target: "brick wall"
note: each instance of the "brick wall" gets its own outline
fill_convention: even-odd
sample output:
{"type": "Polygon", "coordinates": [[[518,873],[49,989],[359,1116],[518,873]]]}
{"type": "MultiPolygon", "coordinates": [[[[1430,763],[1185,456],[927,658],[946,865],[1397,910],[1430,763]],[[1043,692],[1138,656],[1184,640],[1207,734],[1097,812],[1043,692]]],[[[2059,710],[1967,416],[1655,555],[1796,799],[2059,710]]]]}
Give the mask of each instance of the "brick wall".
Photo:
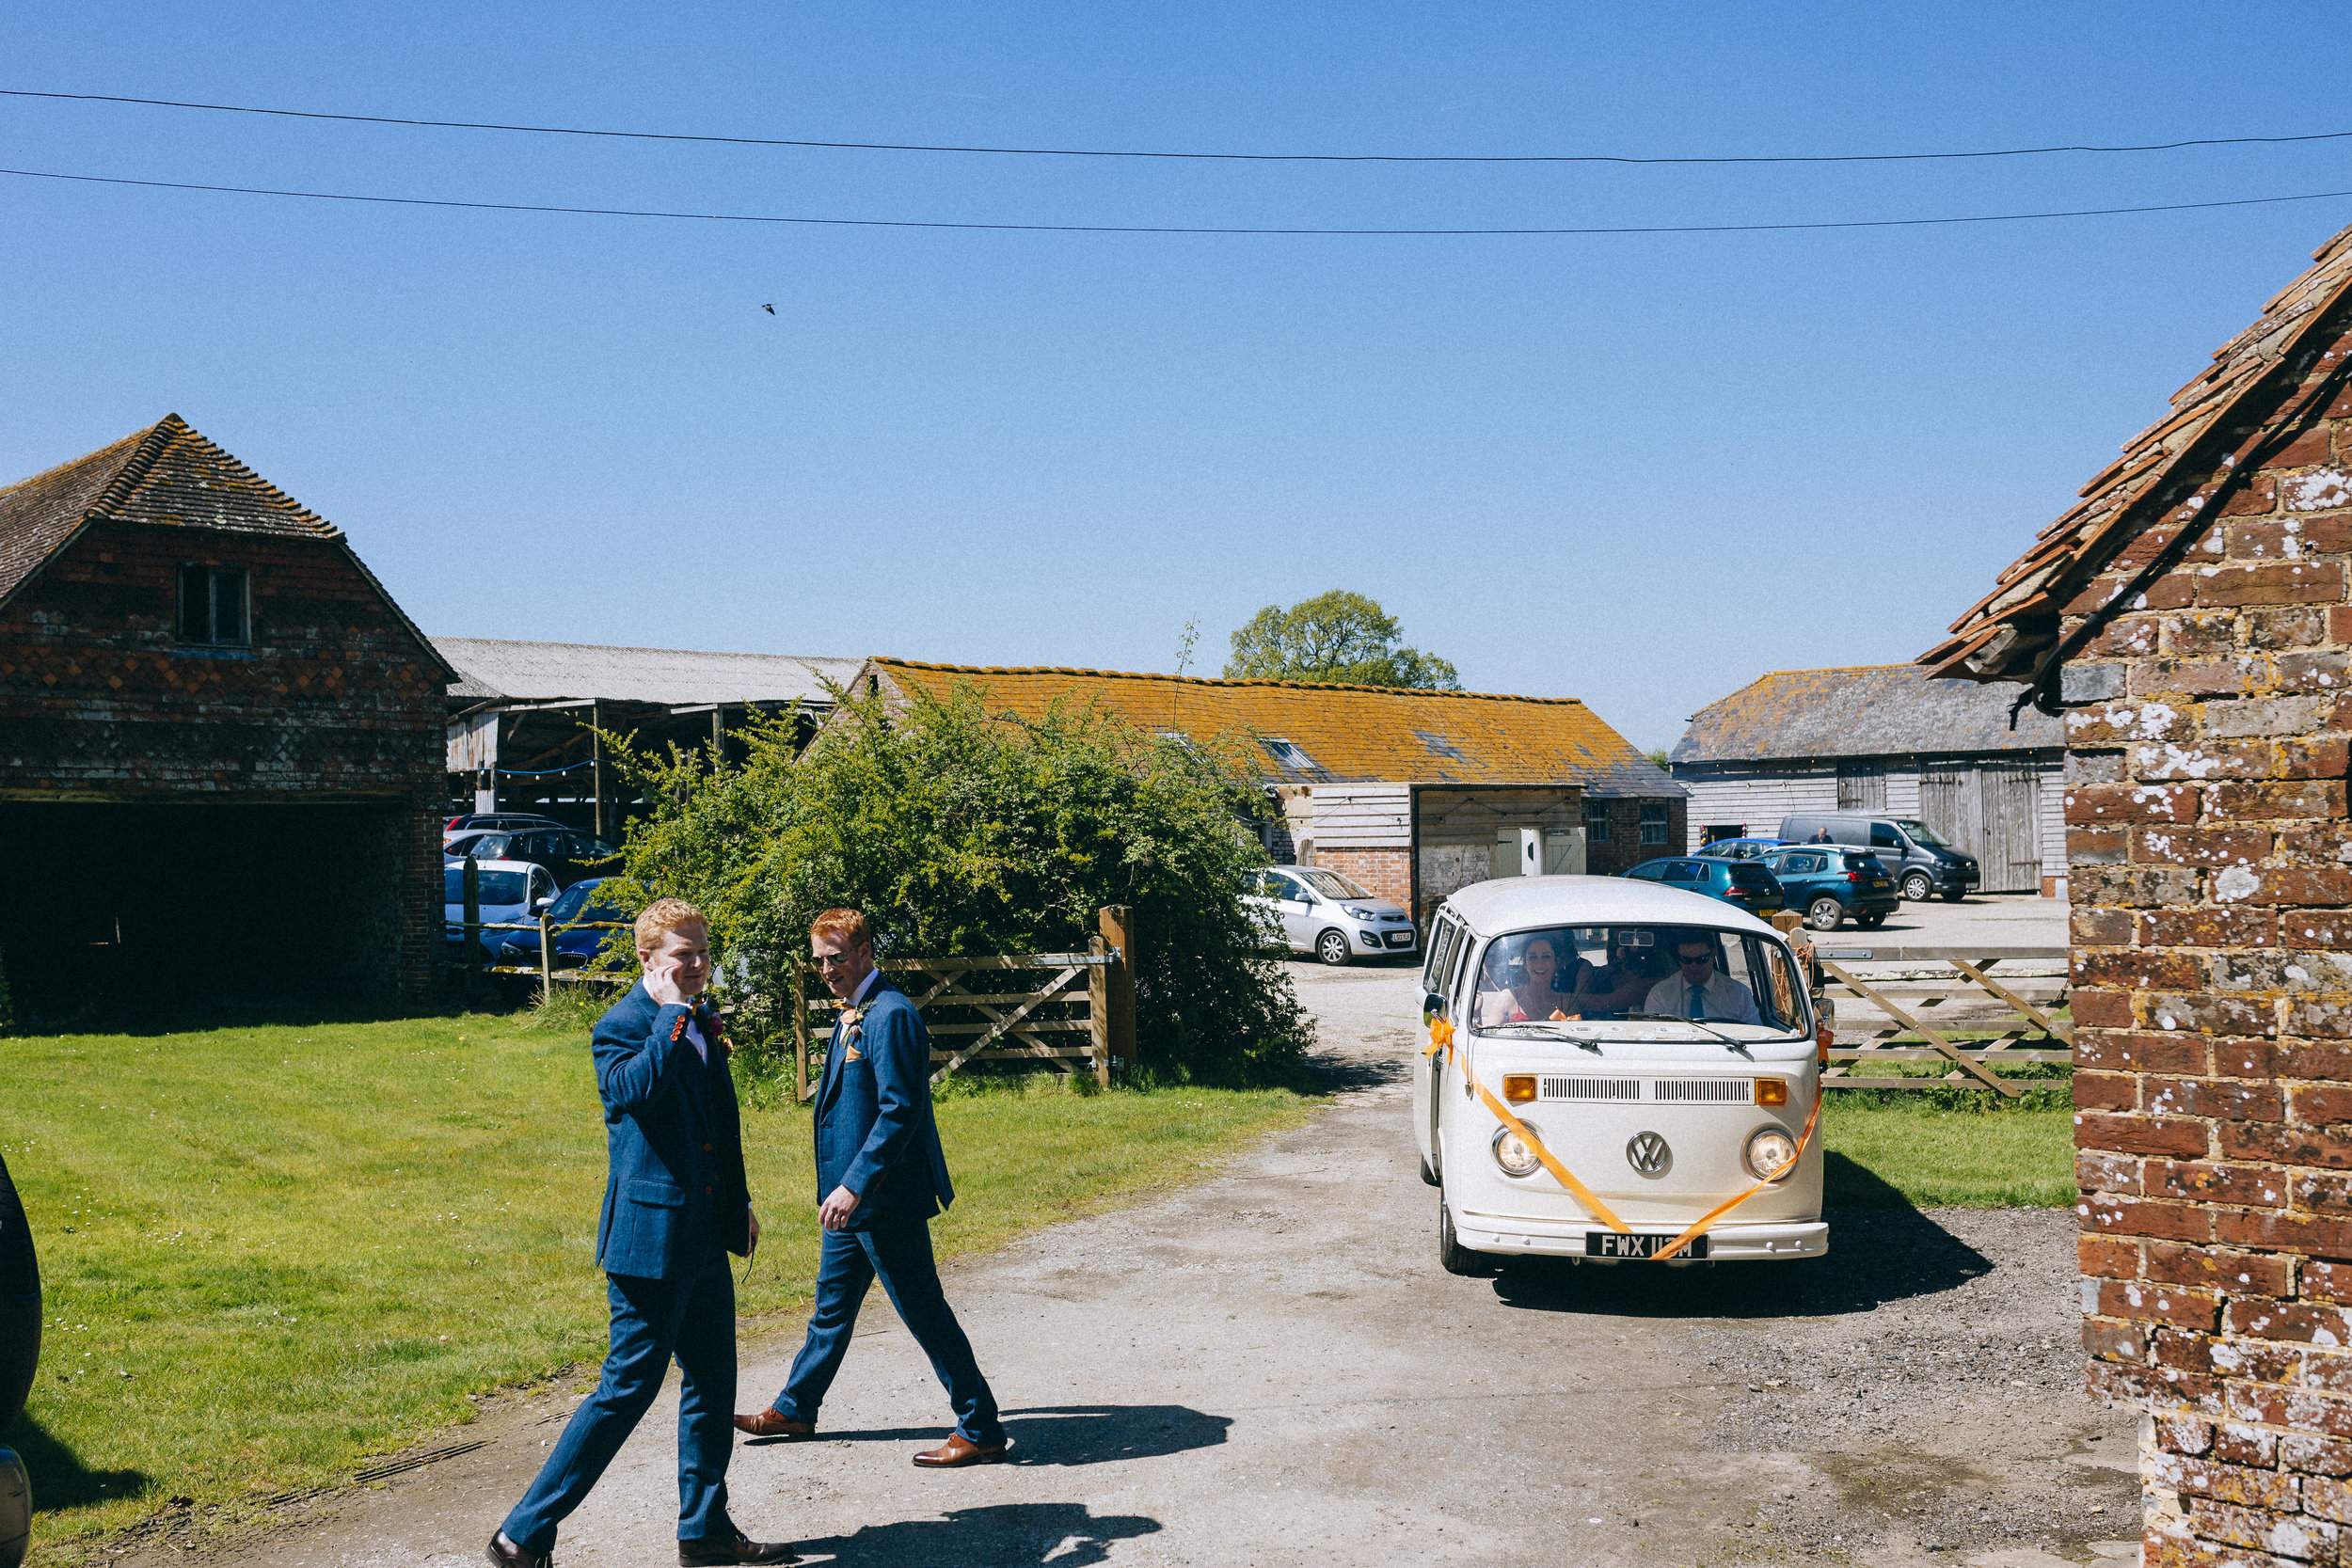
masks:
{"type": "Polygon", "coordinates": [[[1342,874],[1373,895],[1392,899],[1401,907],[1411,910],[1411,854],[1407,848],[1327,848],[1316,847],[1315,865],[1342,874]]]}
{"type": "Polygon", "coordinates": [[[435,986],[441,920],[437,816],[443,782],[442,674],[411,630],[338,543],[310,538],[103,521],[57,554],[0,614],[0,798],[23,800],[153,802],[380,801],[400,815],[391,838],[337,847],[356,869],[352,915],[368,933],[353,948],[357,990],[423,996],[435,986]],[[244,568],[249,573],[251,647],[232,657],[176,645],[177,569],[188,562],[244,568]]]}
{"type": "Polygon", "coordinates": [[[1609,832],[1607,842],[1592,841],[1588,828],[1587,874],[1614,875],[1645,861],[1683,853],[1688,840],[1688,801],[1680,798],[1670,798],[1663,801],[1633,799],[1587,800],[1587,809],[1597,805],[1605,810],[1609,832]],[[1663,842],[1644,844],[1641,837],[1641,813],[1643,806],[1662,804],[1667,806],[1666,836],[1663,842]]]}
{"type": "MultiPolygon", "coordinates": [[[[2091,1393],[2150,1413],[2143,1448],[2149,1563],[2337,1561],[2339,1527],[2352,1520],[2352,836],[2345,829],[2346,743],[2352,725],[2352,610],[2344,603],[2352,540],[2352,394],[2347,394],[2265,463],[2175,568],[2069,665],[2069,691],[2092,703],[2071,713],[2067,790],[2084,1322],[2091,1393]]],[[[2136,543],[2069,610],[2096,609],[2169,537],[2161,529],[2136,543]]]]}

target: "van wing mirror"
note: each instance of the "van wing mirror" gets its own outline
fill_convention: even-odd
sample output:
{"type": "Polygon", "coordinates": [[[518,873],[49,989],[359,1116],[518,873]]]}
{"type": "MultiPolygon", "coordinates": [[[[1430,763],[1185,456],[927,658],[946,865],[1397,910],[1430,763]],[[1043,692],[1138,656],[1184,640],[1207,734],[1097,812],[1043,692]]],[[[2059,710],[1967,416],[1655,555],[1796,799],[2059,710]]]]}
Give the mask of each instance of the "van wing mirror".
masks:
{"type": "Polygon", "coordinates": [[[1447,1017],[1449,1010],[1447,999],[1441,993],[1432,991],[1425,993],[1422,1016],[1424,1025],[1428,1025],[1447,1017]]]}

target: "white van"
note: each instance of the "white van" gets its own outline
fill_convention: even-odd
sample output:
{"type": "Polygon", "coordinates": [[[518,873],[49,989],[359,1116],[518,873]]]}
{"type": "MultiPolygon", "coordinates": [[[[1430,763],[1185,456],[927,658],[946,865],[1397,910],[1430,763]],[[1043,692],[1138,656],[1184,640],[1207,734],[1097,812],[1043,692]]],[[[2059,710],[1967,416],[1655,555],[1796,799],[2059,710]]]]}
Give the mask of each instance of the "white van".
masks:
{"type": "Polygon", "coordinates": [[[1413,1111],[1423,1180],[1439,1188],[1440,1262],[1453,1274],[1488,1274],[1503,1255],[1539,1254],[1597,1263],[1660,1258],[1673,1264],[1819,1258],[1827,1252],[1818,1109],[1822,1040],[1803,974],[1786,939],[1771,927],[1713,898],[1625,879],[1559,876],[1485,881],[1451,895],[1434,918],[1423,975],[1426,1048],[1415,1075],[1413,1111]]]}

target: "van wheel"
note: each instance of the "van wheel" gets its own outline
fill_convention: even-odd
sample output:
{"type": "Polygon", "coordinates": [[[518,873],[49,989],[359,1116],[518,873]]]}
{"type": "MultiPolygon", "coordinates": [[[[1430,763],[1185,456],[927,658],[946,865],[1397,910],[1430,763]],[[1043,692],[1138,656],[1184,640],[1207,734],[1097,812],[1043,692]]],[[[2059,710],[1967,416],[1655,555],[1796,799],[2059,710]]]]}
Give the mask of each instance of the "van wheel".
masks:
{"type": "Polygon", "coordinates": [[[1822,931],[1834,931],[1841,926],[1845,918],[1845,907],[1835,897],[1825,895],[1812,900],[1807,910],[1805,923],[1812,929],[1822,931]]]}
{"type": "Polygon", "coordinates": [[[1902,897],[1912,901],[1926,901],[1931,895],[1932,888],[1930,879],[1922,872],[1911,872],[1903,878],[1900,887],[1902,897]]]}
{"type": "Polygon", "coordinates": [[[1945,902],[1957,904],[1963,902],[1965,896],[1964,891],[1947,893],[1941,895],[1945,902]]]}
{"type": "Polygon", "coordinates": [[[1315,947],[1316,956],[1322,963],[1330,966],[1342,966],[1348,963],[1352,955],[1348,941],[1344,933],[1337,929],[1327,929],[1318,937],[1315,947]]]}
{"type": "Polygon", "coordinates": [[[1462,1247],[1458,1243],[1450,1214],[1441,1198],[1439,1216],[1439,1261],[1445,1272],[1458,1276],[1472,1277],[1487,1277],[1497,1272],[1497,1265],[1489,1256],[1462,1247]]]}
{"type": "Polygon", "coordinates": [[[1887,917],[1887,911],[1878,911],[1855,916],[1857,926],[1865,928],[1875,929],[1883,926],[1887,917]]]}

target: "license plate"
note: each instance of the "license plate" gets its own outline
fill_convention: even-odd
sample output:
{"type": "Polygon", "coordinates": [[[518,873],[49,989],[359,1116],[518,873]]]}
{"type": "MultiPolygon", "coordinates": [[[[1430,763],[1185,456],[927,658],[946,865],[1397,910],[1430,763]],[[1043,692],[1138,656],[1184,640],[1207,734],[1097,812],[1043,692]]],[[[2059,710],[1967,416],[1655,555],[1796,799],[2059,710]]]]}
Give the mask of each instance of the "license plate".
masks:
{"type": "MultiPolygon", "coordinates": [[[[1587,1257],[1645,1259],[1654,1258],[1676,1238],[1670,1234],[1622,1234],[1612,1231],[1587,1233],[1585,1251],[1587,1257]]],[[[1708,1256],[1708,1237],[1703,1234],[1692,1240],[1677,1257],[1703,1259],[1708,1256]]]]}
{"type": "Polygon", "coordinates": [[[1868,884],[1873,888],[1882,890],[1891,888],[1892,882],[1884,879],[1868,884]]]}
{"type": "Polygon", "coordinates": [[[1393,948],[1408,948],[1413,945],[1415,939],[1414,933],[1407,931],[1394,931],[1387,933],[1385,939],[1388,946],[1393,948]]]}

